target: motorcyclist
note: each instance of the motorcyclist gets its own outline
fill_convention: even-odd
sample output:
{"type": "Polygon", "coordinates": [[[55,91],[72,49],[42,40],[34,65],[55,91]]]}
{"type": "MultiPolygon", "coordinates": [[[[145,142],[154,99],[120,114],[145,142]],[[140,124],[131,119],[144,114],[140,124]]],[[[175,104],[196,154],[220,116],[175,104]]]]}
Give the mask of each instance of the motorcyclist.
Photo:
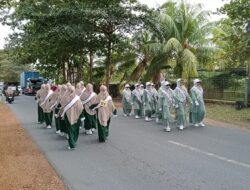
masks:
{"type": "Polygon", "coordinates": [[[7,102],[8,98],[9,97],[13,97],[13,102],[14,100],[14,93],[12,89],[10,88],[12,87],[8,87],[6,91],[5,90],[6,100],[7,102]]]}

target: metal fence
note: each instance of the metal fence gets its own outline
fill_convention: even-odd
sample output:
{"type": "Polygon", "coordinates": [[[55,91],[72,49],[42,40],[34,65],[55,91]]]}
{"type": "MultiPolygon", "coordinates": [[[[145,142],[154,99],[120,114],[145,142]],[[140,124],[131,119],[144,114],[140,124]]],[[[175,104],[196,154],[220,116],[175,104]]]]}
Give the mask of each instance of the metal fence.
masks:
{"type": "MultiPolygon", "coordinates": [[[[244,77],[229,77],[225,78],[203,78],[202,81],[202,86],[204,90],[204,98],[207,99],[219,100],[228,101],[246,101],[246,94],[247,86],[249,80],[244,77]]],[[[250,97],[249,96],[248,100],[250,99],[250,97]]],[[[250,96],[249,94],[247,95],[250,96]]]]}

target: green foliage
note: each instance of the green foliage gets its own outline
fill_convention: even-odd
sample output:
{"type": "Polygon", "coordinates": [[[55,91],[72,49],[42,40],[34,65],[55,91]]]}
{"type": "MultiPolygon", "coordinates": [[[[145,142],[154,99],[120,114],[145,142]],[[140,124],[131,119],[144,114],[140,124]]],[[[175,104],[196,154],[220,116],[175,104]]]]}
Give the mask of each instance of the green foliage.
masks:
{"type": "Polygon", "coordinates": [[[188,78],[197,76],[197,68],[205,66],[213,62],[214,48],[209,44],[208,37],[211,27],[207,20],[208,12],[202,10],[201,5],[191,5],[183,1],[174,2],[169,0],[161,7],[157,10],[151,10],[137,2],[137,0],[101,0],[97,1],[89,0],[64,1],[58,0],[51,1],[43,0],[22,0],[10,5],[16,10],[11,11],[1,19],[3,23],[17,29],[14,34],[9,37],[9,42],[7,48],[11,48],[14,52],[15,63],[24,64],[32,63],[42,72],[44,76],[54,78],[59,82],[75,82],[83,80],[95,83],[104,83],[108,84],[112,81],[123,83],[131,81],[135,82],[140,80],[145,81],[152,80],[155,82],[159,82],[159,74],[163,71],[169,70],[174,71],[175,77],[181,77],[188,78]]]}
{"type": "Polygon", "coordinates": [[[112,54],[124,51],[124,41],[129,38],[127,34],[139,30],[147,20],[148,9],[134,0],[127,1],[123,0],[106,0],[92,1],[88,0],[70,1],[62,1],[58,0],[52,1],[41,0],[35,1],[31,0],[17,1],[15,5],[15,12],[11,13],[3,18],[4,23],[9,25],[14,28],[20,29],[11,36],[8,47],[14,49],[18,57],[19,62],[23,63],[38,62],[37,67],[46,75],[53,77],[57,73],[58,80],[63,77],[63,81],[69,80],[72,82],[83,79],[84,70],[88,70],[90,78],[86,79],[92,82],[93,78],[94,57],[104,57],[103,62],[105,66],[106,78],[107,85],[112,76],[111,70],[112,64],[112,54]]]}
{"type": "Polygon", "coordinates": [[[239,27],[244,26],[249,22],[250,14],[250,1],[248,0],[230,0],[230,2],[225,4],[223,7],[218,10],[220,13],[225,14],[231,19],[232,23],[232,25],[239,26],[239,27]]]}
{"type": "Polygon", "coordinates": [[[246,60],[250,58],[250,32],[247,32],[246,29],[247,24],[250,24],[250,0],[231,0],[230,2],[225,4],[223,7],[218,10],[218,13],[226,14],[230,18],[221,21],[219,28],[216,32],[215,38],[218,44],[224,52],[223,53],[228,56],[227,63],[231,66],[233,62],[237,62],[237,66],[241,66],[244,62],[246,60]],[[218,37],[220,41],[218,43],[218,37]]]}
{"type": "Polygon", "coordinates": [[[15,63],[11,56],[11,52],[2,50],[0,52],[0,81],[9,82],[19,82],[20,77],[20,73],[25,70],[29,68],[27,65],[23,65],[17,64],[15,63]]]}
{"type": "Polygon", "coordinates": [[[151,30],[151,35],[145,32],[144,34],[146,38],[138,39],[142,42],[146,43],[140,47],[148,47],[145,49],[140,49],[144,58],[138,65],[137,71],[142,72],[144,67],[147,71],[145,76],[145,80],[153,79],[154,83],[159,81],[159,73],[164,69],[168,69],[172,68],[174,70],[176,77],[188,78],[197,76],[197,69],[198,65],[202,66],[212,60],[207,57],[213,55],[213,48],[208,44],[207,36],[212,26],[208,24],[207,17],[209,13],[201,10],[201,5],[191,5],[183,1],[179,1],[178,3],[171,1],[167,1],[159,10],[155,11],[155,17],[157,32],[151,30]],[[175,65],[172,64],[174,59],[175,65]]]}

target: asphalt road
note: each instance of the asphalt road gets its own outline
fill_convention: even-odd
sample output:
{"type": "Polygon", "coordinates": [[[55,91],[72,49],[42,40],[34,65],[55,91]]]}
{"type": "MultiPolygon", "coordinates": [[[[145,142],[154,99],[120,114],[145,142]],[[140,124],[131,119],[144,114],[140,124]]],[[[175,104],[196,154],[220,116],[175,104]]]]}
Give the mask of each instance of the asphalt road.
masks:
{"type": "Polygon", "coordinates": [[[98,143],[96,134],[89,136],[80,134],[76,151],[67,151],[67,141],[63,138],[55,134],[55,128],[49,129],[44,129],[42,125],[36,124],[37,120],[37,107],[33,97],[22,96],[16,98],[15,103],[10,106],[20,120],[23,126],[28,132],[60,176],[68,187],[72,190],[185,190],[209,190],[213,189],[218,190],[250,190],[250,132],[237,129],[222,128],[213,126],[208,126],[201,128],[197,128],[189,127],[182,131],[174,129],[169,133],[164,132],[162,126],[153,122],[147,123],[142,120],[138,120],[121,116],[112,119],[111,124],[110,137],[106,143],[98,143]]]}

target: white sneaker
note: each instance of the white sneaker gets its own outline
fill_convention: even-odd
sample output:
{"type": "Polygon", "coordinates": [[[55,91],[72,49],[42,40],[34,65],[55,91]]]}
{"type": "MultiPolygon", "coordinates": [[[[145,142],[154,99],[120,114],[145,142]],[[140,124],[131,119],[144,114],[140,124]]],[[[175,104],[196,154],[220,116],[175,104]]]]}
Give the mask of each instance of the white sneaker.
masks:
{"type": "Polygon", "coordinates": [[[94,128],[92,128],[91,131],[94,132],[97,130],[94,128]]]}
{"type": "Polygon", "coordinates": [[[64,132],[60,132],[59,134],[60,136],[64,136],[64,132]]]}
{"type": "Polygon", "coordinates": [[[68,145],[68,150],[75,150],[77,148],[70,148],[68,145]]]}
{"type": "Polygon", "coordinates": [[[205,127],[205,124],[202,122],[199,123],[199,124],[201,127],[205,127]]]}
{"type": "Polygon", "coordinates": [[[145,121],[149,121],[149,118],[147,117],[145,117],[145,121]]]}
{"type": "Polygon", "coordinates": [[[140,118],[137,114],[135,117],[135,119],[139,119],[140,118]]]}
{"type": "Polygon", "coordinates": [[[167,125],[166,131],[169,132],[171,131],[171,128],[168,126],[167,125]]]}
{"type": "Polygon", "coordinates": [[[81,118],[81,122],[82,122],[86,119],[85,118],[86,117],[81,118]]]}
{"type": "Polygon", "coordinates": [[[172,129],[168,126],[166,127],[164,127],[164,129],[166,132],[170,132],[171,130],[172,129]]]}
{"type": "Polygon", "coordinates": [[[179,125],[179,130],[183,130],[184,128],[184,126],[182,124],[180,127],[179,125]]]}
{"type": "Polygon", "coordinates": [[[159,118],[156,118],[156,123],[159,123],[159,118]]]}
{"type": "Polygon", "coordinates": [[[193,127],[199,127],[199,124],[197,123],[193,125],[195,126],[193,127]]]}
{"type": "Polygon", "coordinates": [[[88,135],[92,135],[92,133],[91,128],[90,130],[86,130],[86,134],[88,135]]]}
{"type": "Polygon", "coordinates": [[[60,130],[58,130],[57,129],[56,134],[60,134],[60,130]]]}
{"type": "Polygon", "coordinates": [[[51,126],[49,125],[45,128],[50,129],[51,129],[51,126]]]}

